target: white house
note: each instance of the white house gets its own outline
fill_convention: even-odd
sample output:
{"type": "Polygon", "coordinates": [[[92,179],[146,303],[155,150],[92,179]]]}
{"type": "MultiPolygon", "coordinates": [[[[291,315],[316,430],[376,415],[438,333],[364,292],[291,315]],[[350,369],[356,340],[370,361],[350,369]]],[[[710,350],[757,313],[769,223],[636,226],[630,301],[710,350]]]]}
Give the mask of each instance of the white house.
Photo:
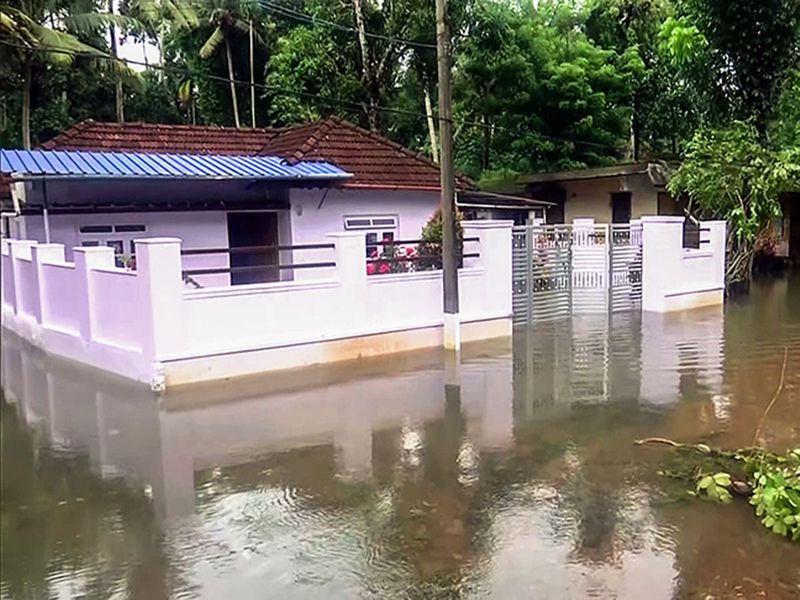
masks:
{"type": "MultiPolygon", "coordinates": [[[[338,231],[363,231],[369,253],[381,248],[376,243],[388,240],[415,240],[439,204],[439,168],[434,162],[383,137],[335,117],[317,122],[280,129],[240,129],[216,127],[84,121],[42,145],[42,151],[103,152],[98,158],[136,165],[130,154],[145,154],[171,164],[177,155],[203,160],[208,169],[206,178],[181,172],[168,174],[128,172],[119,175],[111,168],[86,168],[84,173],[72,173],[56,160],[43,169],[30,164],[1,166],[4,173],[12,175],[19,212],[5,211],[5,225],[13,238],[65,244],[70,261],[72,247],[110,244],[120,256],[133,254],[133,238],[168,236],[182,238],[184,250],[217,249],[216,253],[184,256],[184,264],[189,270],[270,265],[313,264],[329,260],[333,248],[302,248],[326,242],[325,234],[338,231]],[[273,158],[289,171],[299,166],[307,171],[260,176],[254,171],[222,170],[214,177],[222,158],[251,157],[273,158]],[[276,251],[224,252],[227,248],[282,247],[276,251]],[[329,177],[313,171],[315,163],[339,168],[329,177]]],[[[311,271],[287,268],[231,273],[231,283],[308,278],[311,271]]],[[[194,276],[203,285],[219,283],[227,273],[194,276]]],[[[472,186],[467,179],[457,181],[461,189],[472,186]]],[[[83,167],[82,154],[72,157],[83,167]]]]}

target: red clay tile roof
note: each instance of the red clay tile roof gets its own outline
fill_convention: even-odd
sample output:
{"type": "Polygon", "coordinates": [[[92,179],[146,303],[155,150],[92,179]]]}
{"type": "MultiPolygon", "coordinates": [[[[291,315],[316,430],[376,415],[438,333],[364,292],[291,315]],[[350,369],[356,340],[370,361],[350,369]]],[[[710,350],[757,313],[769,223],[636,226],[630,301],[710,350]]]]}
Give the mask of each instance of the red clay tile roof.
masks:
{"type": "MultiPolygon", "coordinates": [[[[168,125],[141,123],[106,123],[89,120],[79,123],[42,145],[43,149],[78,150],[114,150],[118,151],[278,155],[290,162],[305,160],[323,160],[335,164],[354,175],[342,186],[355,188],[439,190],[439,166],[423,155],[416,153],[380,135],[361,128],[344,120],[332,117],[318,122],[279,129],[260,128],[254,129],[241,129],[210,126],[168,125]]],[[[466,178],[460,176],[457,181],[458,188],[473,188],[474,184],[466,178]]]]}
{"type": "Polygon", "coordinates": [[[156,152],[177,152],[175,153],[245,155],[258,153],[268,139],[275,134],[277,130],[264,128],[250,129],[240,129],[229,127],[155,124],[139,122],[131,122],[122,124],[99,122],[90,119],[81,122],[41,145],[42,149],[156,152]]]}
{"type": "MultiPolygon", "coordinates": [[[[355,176],[344,185],[348,187],[390,188],[439,190],[440,185],[439,166],[426,157],[390,140],[382,135],[363,129],[347,121],[331,117],[319,122],[286,128],[270,139],[260,153],[278,155],[293,163],[302,160],[323,160],[332,162],[355,176]]],[[[467,178],[459,177],[458,182],[459,187],[475,187],[467,178]]]]}

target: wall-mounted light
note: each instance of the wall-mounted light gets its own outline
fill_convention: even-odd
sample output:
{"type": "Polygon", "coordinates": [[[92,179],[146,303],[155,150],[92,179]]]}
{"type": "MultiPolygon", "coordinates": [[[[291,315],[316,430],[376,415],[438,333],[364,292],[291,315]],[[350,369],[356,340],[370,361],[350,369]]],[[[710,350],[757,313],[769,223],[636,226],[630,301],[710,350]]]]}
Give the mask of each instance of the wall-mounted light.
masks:
{"type": "Polygon", "coordinates": [[[295,207],[295,211],[297,215],[298,216],[302,216],[303,212],[303,208],[302,204],[296,204],[295,207]]]}

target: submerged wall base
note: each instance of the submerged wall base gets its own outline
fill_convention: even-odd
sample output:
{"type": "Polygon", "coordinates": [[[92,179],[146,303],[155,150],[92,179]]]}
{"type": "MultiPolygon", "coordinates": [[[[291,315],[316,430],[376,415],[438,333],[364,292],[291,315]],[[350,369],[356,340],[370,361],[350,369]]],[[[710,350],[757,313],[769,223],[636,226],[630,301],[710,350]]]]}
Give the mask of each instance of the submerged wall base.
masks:
{"type": "MultiPolygon", "coordinates": [[[[182,385],[226,379],[266,372],[384,355],[443,346],[443,325],[427,327],[326,341],[266,348],[164,361],[159,367],[163,369],[166,387],[170,388],[182,385]]],[[[461,323],[461,339],[463,343],[512,336],[512,318],[502,318],[461,323]]]]}

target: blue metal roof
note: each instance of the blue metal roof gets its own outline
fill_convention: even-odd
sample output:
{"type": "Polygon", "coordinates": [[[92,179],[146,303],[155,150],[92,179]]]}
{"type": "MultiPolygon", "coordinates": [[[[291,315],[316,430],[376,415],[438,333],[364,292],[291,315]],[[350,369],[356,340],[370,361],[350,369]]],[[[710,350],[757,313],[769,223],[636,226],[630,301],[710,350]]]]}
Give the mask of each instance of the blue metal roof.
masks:
{"type": "Polygon", "coordinates": [[[247,156],[117,152],[26,150],[12,150],[0,149],[0,172],[8,174],[19,174],[23,177],[44,177],[55,179],[107,178],[116,179],[124,178],[201,179],[223,180],[234,179],[317,180],[336,180],[350,178],[351,174],[328,162],[304,161],[291,165],[278,156],[247,156]]]}

